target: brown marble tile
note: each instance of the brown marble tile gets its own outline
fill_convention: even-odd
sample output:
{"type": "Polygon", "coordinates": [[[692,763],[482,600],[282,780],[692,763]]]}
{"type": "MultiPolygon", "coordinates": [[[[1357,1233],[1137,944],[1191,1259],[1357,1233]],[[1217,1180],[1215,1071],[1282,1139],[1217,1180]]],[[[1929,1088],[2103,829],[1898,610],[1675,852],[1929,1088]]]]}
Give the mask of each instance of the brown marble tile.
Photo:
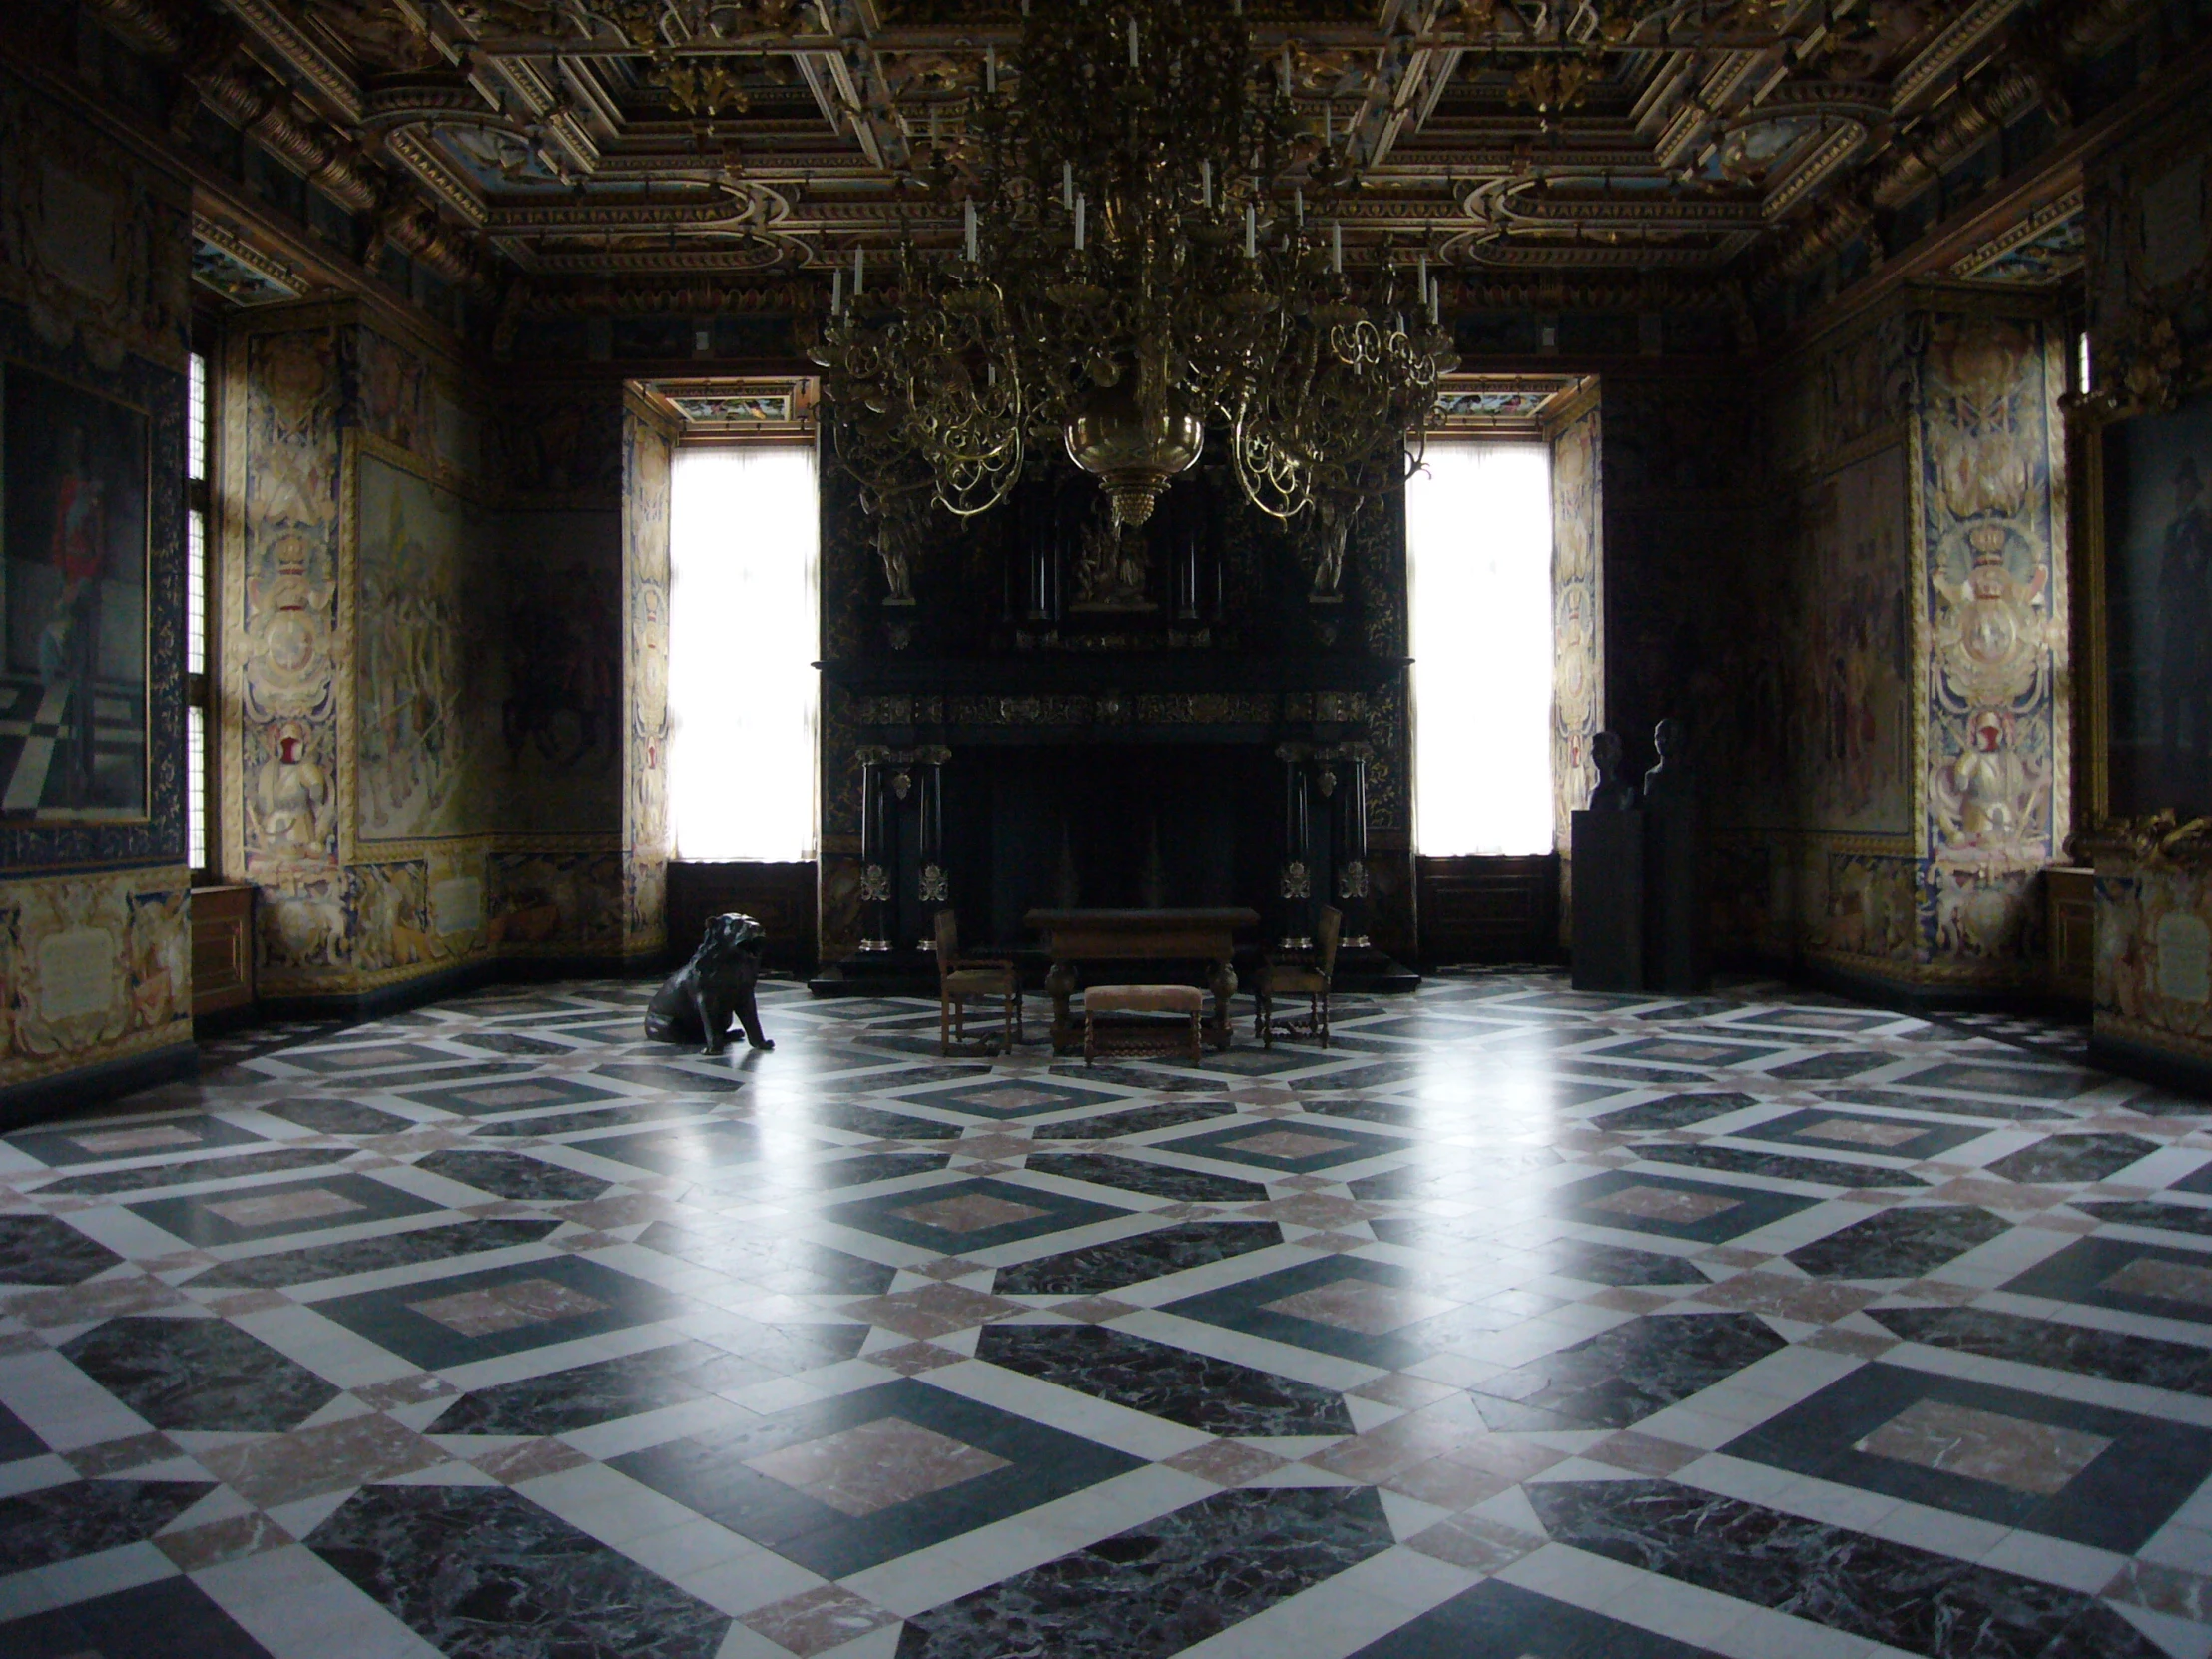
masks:
{"type": "Polygon", "coordinates": [[[1633,1216],[1641,1219],[1686,1224],[1705,1220],[1739,1207],[1741,1202],[1713,1195],[1652,1186],[1637,1185],[1624,1188],[1589,1202],[1584,1208],[1633,1216]]]}
{"type": "Polygon", "coordinates": [[[1327,1231],[1370,1220],[1379,1212],[1378,1208],[1350,1199],[1311,1192],[1246,1207],[1241,1214],[1258,1219],[1269,1219],[1327,1231]]]}
{"type": "Polygon", "coordinates": [[[1007,1460],[903,1419],[889,1417],[746,1460],[748,1466],[848,1516],[861,1517],[1009,1466],[1007,1460]]]}
{"type": "Polygon", "coordinates": [[[1458,1453],[1488,1435],[1477,1414],[1462,1400],[1454,1400],[1401,1416],[1365,1433],[1355,1435],[1305,1457],[1305,1462],[1357,1481],[1375,1482],[1430,1458],[1458,1453]]]}
{"type": "Polygon", "coordinates": [[[1245,1485],[1286,1465],[1287,1460],[1274,1453],[1227,1439],[1217,1439],[1162,1460],[1166,1465],[1226,1488],[1245,1485]]]}
{"type": "Polygon", "coordinates": [[[207,1202],[207,1210],[241,1228],[255,1228],[316,1219],[364,1210],[368,1207],[357,1201],[317,1187],[285,1192],[247,1195],[234,1199],[207,1202]]]}
{"type": "Polygon", "coordinates": [[[1623,1430],[1584,1453],[1587,1458],[1658,1477],[1669,1476],[1705,1454],[1702,1448],[1686,1446],[1632,1430],[1623,1430]]]}
{"type": "Polygon", "coordinates": [[[258,1440],[212,1449],[197,1456],[202,1465],[257,1506],[268,1507],[428,1467],[447,1460],[440,1448],[384,1415],[370,1414],[258,1440]]]}
{"type": "Polygon", "coordinates": [[[193,1572],[225,1562],[288,1546],[295,1540],[266,1514],[252,1513],[160,1535],[151,1541],[183,1572],[193,1572]]]}
{"type": "Polygon", "coordinates": [[[1515,1482],[1493,1470],[1481,1468],[1450,1457],[1437,1457],[1405,1467],[1380,1480],[1379,1485],[1443,1509],[1463,1510],[1483,1502],[1512,1486],[1515,1482]]]}
{"type": "Polygon", "coordinates": [[[585,1231],[576,1234],[552,1237],[546,1241],[552,1247],[573,1253],[580,1254],[628,1242],[617,1234],[601,1231],[585,1231]]]}
{"type": "Polygon", "coordinates": [[[1874,1122],[1844,1118],[1826,1118],[1807,1126],[1800,1132],[1803,1136],[1839,1143],[1882,1149],[1903,1145],[1929,1132],[1925,1126],[1905,1123],[1874,1122]]]}
{"type": "Polygon", "coordinates": [[[1833,1324],[1878,1300],[1882,1293],[1831,1280],[1811,1281],[1753,1270],[1695,1292],[1697,1300],[1706,1305],[1769,1314],[1817,1325],[1833,1324]]]}
{"type": "Polygon", "coordinates": [[[1050,1312],[1087,1324],[1102,1324],[1138,1311],[1136,1306],[1122,1302],[1108,1296],[1093,1296],[1065,1301],[1051,1305],[1050,1312]]]}
{"type": "Polygon", "coordinates": [[[803,1659],[850,1642],[875,1630],[898,1622],[897,1616],[836,1585],[826,1585],[744,1615],[741,1622],[759,1634],[803,1659]]]}
{"type": "Polygon", "coordinates": [[[2212,1623],[2212,1579],[2198,1573],[2131,1559],[2100,1592],[2104,1597],[2200,1624],[2212,1623]]]}
{"type": "Polygon", "coordinates": [[[51,1346],[38,1336],[29,1332],[16,1332],[0,1335],[0,1357],[4,1357],[42,1350],[51,1346]]]}
{"type": "Polygon", "coordinates": [[[211,1311],[227,1319],[236,1319],[273,1308],[290,1305],[292,1298],[272,1288],[239,1293],[214,1299],[207,1304],[211,1311]]]}
{"type": "Polygon", "coordinates": [[[2178,1262],[2143,1257],[2136,1259],[2101,1281],[2101,1288],[2128,1295],[2212,1307],[2212,1270],[2178,1262]]]}
{"type": "Polygon", "coordinates": [[[934,1280],[947,1281],[988,1270],[982,1268],[976,1263],[955,1257],[943,1257],[906,1270],[934,1280]]]}
{"type": "Polygon", "coordinates": [[[1451,1452],[1455,1460],[1494,1472],[1518,1483],[1563,1461],[1568,1454],[1517,1434],[1493,1433],[1472,1440],[1451,1452]]]}
{"type": "Polygon", "coordinates": [[[1693,1293],[1694,1287],[1684,1287],[1680,1290],[1664,1291],[1632,1287],[1609,1287],[1585,1299],[1587,1305],[1611,1310],[1642,1314],[1683,1299],[1693,1293]]]}
{"type": "Polygon", "coordinates": [[[30,1328],[47,1328],[94,1323],[114,1317],[177,1307],[189,1301],[180,1291],[158,1279],[144,1276],[93,1282],[69,1288],[26,1293],[7,1300],[7,1311],[30,1328]]]}
{"type": "Polygon", "coordinates": [[[1326,1188],[1337,1184],[1324,1177],[1312,1175],[1300,1175],[1281,1180],[1272,1185],[1289,1193],[1310,1192],[1326,1188]]]}
{"type": "Polygon", "coordinates": [[[1922,1399],[1855,1444],[1856,1450],[1998,1484],[2018,1492],[2048,1495],[2061,1491],[2113,1442],[2098,1435],[1936,1400],[1922,1399]]]}
{"type": "Polygon", "coordinates": [[[1273,1129],[1255,1132],[1237,1139],[1220,1143],[1223,1147],[1253,1155],[1287,1159],[1302,1159],[1345,1149],[1356,1144],[1344,1139],[1300,1130],[1273,1129]]]}
{"type": "Polygon", "coordinates": [[[603,1311],[608,1305],[570,1287],[545,1279],[531,1279],[407,1304],[410,1309],[466,1337],[479,1338],[555,1320],[603,1311]]]}
{"type": "Polygon", "coordinates": [[[355,1398],[377,1410],[451,1396],[459,1391],[454,1385],[433,1374],[424,1372],[379,1382],[360,1385],[349,1390],[355,1398]]]}
{"type": "Polygon", "coordinates": [[[1375,1239],[1345,1232],[1324,1231],[1304,1235],[1287,1241],[1295,1246],[1322,1254],[1338,1255],[1351,1253],[1376,1243],[1375,1239]]]}
{"type": "Polygon", "coordinates": [[[1022,1204],[986,1193],[967,1193],[954,1197],[921,1202],[892,1211],[892,1215],[927,1226],[958,1234],[986,1230],[1041,1217],[1048,1213],[1045,1209],[1022,1204]]]}
{"type": "Polygon", "coordinates": [[[1405,1374],[1387,1374],[1347,1391],[1354,1396],[1414,1411],[1450,1397],[1460,1391],[1430,1380],[1405,1374]]]}
{"type": "Polygon", "coordinates": [[[90,1155],[110,1156],[128,1153],[149,1153],[184,1147],[196,1147],[206,1144],[205,1131],[175,1123],[160,1123],[113,1130],[66,1134],[63,1138],[90,1155]]]}
{"type": "Polygon", "coordinates": [[[1719,1245],[1700,1253],[1699,1260],[1727,1267],[1750,1268],[1762,1266],[1776,1259],[1775,1254],[1733,1245],[1719,1245]]]}
{"type": "Polygon", "coordinates": [[[474,1466],[504,1484],[511,1485],[589,1463],[592,1458],[557,1439],[546,1436],[480,1454],[469,1459],[474,1466]]]}
{"type": "Polygon", "coordinates": [[[999,1130],[968,1135],[952,1143],[934,1142],[929,1144],[963,1156],[982,1159],[1009,1160],[1022,1158],[1040,1149],[1027,1137],[999,1130]]]}
{"type": "MultiPolygon", "coordinates": [[[[592,1229],[605,1230],[663,1219],[681,1220],[686,1214],[685,1207],[672,1204],[663,1198],[645,1193],[630,1193],[550,1207],[547,1212],[592,1229]]],[[[520,1207],[523,1214],[534,1213],[527,1207],[520,1207]]]]}
{"type": "Polygon", "coordinates": [[[864,1354],[859,1358],[902,1376],[910,1376],[964,1362],[968,1357],[926,1342],[917,1341],[864,1354]]]}
{"type": "Polygon", "coordinates": [[[150,1433],[112,1440],[62,1453],[64,1459],[81,1477],[90,1479],[182,1456],[184,1452],[165,1433],[150,1433]]]}
{"type": "Polygon", "coordinates": [[[1447,1519],[1407,1540],[1409,1548],[1472,1571],[1493,1573],[1542,1547],[1547,1540],[1483,1517],[1459,1515],[1447,1519]]]}
{"type": "Polygon", "coordinates": [[[1902,1285],[1897,1294],[1919,1300],[1950,1306],[1965,1306],[1983,1294],[1979,1288],[1936,1279],[1924,1279],[1902,1285]]]}
{"type": "Polygon", "coordinates": [[[918,1340],[924,1340],[1027,1311],[1022,1305],[953,1284],[937,1283],[916,1289],[858,1301],[842,1306],[839,1312],[918,1340]]]}
{"type": "Polygon", "coordinates": [[[1457,1305],[1446,1299],[1357,1278],[1344,1278],[1264,1304],[1263,1309],[1369,1336],[1379,1336],[1446,1312],[1457,1305]]]}

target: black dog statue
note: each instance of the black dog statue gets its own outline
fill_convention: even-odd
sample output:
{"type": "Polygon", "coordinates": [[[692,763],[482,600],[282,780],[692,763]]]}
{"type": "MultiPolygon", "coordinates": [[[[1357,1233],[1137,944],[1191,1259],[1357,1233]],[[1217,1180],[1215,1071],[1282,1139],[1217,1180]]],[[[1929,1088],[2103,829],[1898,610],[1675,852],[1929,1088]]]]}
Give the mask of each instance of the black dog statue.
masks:
{"type": "Polygon", "coordinates": [[[704,1041],[706,1055],[719,1054],[726,1048],[733,1015],[741,1024],[752,1048],[770,1050],[776,1045],[763,1034],[755,996],[765,932],[757,920],[740,912],[710,917],[700,946],[687,964],[663,983],[647,1007],[645,1030],[648,1040],[684,1043],[704,1041]]]}

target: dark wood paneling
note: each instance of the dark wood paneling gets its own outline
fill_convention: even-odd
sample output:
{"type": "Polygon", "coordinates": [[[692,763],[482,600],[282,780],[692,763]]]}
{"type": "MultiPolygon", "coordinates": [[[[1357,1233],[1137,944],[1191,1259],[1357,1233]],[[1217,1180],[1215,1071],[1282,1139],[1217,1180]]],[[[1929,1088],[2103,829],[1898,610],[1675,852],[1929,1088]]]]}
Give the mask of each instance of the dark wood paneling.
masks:
{"type": "Polygon", "coordinates": [[[1555,856],[1418,858],[1420,959],[1424,968],[1469,963],[1550,962],[1559,957],[1558,860],[1555,856]]]}
{"type": "Polygon", "coordinates": [[[191,895],[193,1013],[198,1020],[249,1006],[255,1001],[253,909],[256,889],[247,885],[196,887],[191,895]]]}
{"type": "Polygon", "coordinates": [[[2095,971],[2094,870],[2086,868],[2048,867],[2043,873],[2046,889],[2049,960],[2049,989],[2055,998],[2086,1007],[2093,1001],[2095,971]]]}
{"type": "Polygon", "coordinates": [[[806,975],[816,968],[817,865],[810,861],[802,863],[719,862],[671,862],[667,888],[668,943],[671,960],[684,961],[697,949],[709,916],[735,911],[755,916],[768,934],[763,960],[771,970],[806,975]]]}

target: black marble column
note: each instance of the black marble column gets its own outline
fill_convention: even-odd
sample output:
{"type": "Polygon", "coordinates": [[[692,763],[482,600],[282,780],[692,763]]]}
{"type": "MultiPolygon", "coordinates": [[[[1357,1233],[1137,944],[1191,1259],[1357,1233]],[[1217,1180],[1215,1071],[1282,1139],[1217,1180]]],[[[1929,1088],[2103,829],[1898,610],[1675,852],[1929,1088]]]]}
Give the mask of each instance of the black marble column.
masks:
{"type": "Polygon", "coordinates": [[[1336,902],[1344,918],[1341,946],[1348,951],[1370,948],[1369,921],[1371,909],[1368,834],[1367,765],[1370,751],[1366,744],[1347,745],[1332,762],[1338,781],[1334,796],[1335,816],[1333,840],[1336,902]]]}
{"type": "Polygon", "coordinates": [[[895,860],[890,778],[892,770],[886,751],[868,746],[856,752],[861,768],[861,903],[864,929],[858,949],[862,954],[890,952],[894,909],[892,870],[895,860]]]}
{"type": "Polygon", "coordinates": [[[924,951],[934,948],[934,912],[950,905],[949,883],[944,865],[942,810],[943,768],[950,751],[933,747],[915,751],[914,773],[918,796],[916,805],[917,834],[916,839],[917,865],[915,892],[921,914],[931,931],[917,942],[924,951]]]}
{"type": "Polygon", "coordinates": [[[1284,744],[1276,751],[1285,768],[1284,836],[1279,883],[1281,905],[1278,947],[1287,951],[1312,948],[1313,852],[1310,805],[1310,766],[1312,751],[1304,745],[1284,744]]]}

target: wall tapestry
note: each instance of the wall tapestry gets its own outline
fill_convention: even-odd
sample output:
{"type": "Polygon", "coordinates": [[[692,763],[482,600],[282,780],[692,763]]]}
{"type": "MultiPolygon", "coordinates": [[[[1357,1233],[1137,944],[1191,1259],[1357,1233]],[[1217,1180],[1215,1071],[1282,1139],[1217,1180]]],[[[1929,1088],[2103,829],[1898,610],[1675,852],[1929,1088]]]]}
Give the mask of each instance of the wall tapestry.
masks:
{"type": "Polygon", "coordinates": [[[0,526],[4,526],[5,567],[0,567],[0,618],[4,618],[5,660],[0,685],[0,816],[16,822],[135,822],[148,817],[149,429],[145,411],[12,362],[0,366],[4,427],[0,429],[0,526]]]}
{"type": "Polygon", "coordinates": [[[1907,451],[1897,444],[1862,459],[1812,486],[1803,502],[1810,559],[1800,594],[1805,655],[1799,660],[1803,786],[1811,827],[1835,832],[1909,834],[1912,672],[1908,596],[1911,580],[1907,451]]]}
{"type": "Polygon", "coordinates": [[[2212,812],[2212,393],[2169,414],[2144,416],[2111,425],[2103,433],[2109,710],[2109,811],[2133,817],[2172,807],[2184,818],[2212,812]]]}
{"type": "Polygon", "coordinates": [[[487,727],[495,717],[485,683],[487,652],[472,648],[472,620],[485,612],[470,585],[485,580],[479,550],[486,541],[482,512],[462,497],[365,446],[356,451],[356,647],[357,832],[362,841],[448,837],[485,829],[480,808],[488,796],[487,727]]]}

